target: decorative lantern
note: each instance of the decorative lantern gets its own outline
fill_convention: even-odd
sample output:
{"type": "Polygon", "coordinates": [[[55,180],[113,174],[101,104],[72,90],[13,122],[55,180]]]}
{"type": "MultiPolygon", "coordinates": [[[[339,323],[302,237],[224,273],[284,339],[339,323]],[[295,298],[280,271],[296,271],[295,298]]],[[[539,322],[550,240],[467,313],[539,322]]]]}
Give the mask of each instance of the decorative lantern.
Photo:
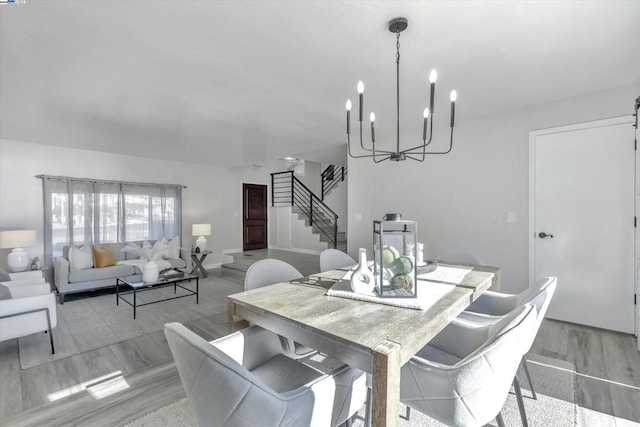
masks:
{"type": "Polygon", "coordinates": [[[397,298],[404,298],[417,297],[417,275],[416,271],[417,249],[417,222],[400,219],[400,214],[387,214],[383,219],[393,218],[394,220],[373,221],[374,275],[376,283],[375,290],[380,297],[397,298]]]}

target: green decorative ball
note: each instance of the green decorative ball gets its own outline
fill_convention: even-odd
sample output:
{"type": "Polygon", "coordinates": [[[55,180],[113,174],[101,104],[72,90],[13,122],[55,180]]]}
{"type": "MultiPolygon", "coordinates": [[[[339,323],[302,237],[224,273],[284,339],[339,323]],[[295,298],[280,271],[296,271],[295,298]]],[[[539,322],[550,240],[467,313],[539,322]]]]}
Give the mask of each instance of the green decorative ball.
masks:
{"type": "Polygon", "coordinates": [[[397,258],[394,262],[394,267],[397,273],[400,274],[409,274],[413,269],[413,263],[411,259],[405,256],[404,256],[397,258]]]}
{"type": "Polygon", "coordinates": [[[383,258],[382,262],[384,268],[391,268],[396,260],[399,256],[399,252],[393,246],[385,245],[383,248],[382,258],[383,258]]]}
{"type": "Polygon", "coordinates": [[[409,275],[405,274],[396,274],[392,279],[391,284],[397,288],[401,288],[408,292],[411,292],[413,287],[413,280],[409,275]]]}

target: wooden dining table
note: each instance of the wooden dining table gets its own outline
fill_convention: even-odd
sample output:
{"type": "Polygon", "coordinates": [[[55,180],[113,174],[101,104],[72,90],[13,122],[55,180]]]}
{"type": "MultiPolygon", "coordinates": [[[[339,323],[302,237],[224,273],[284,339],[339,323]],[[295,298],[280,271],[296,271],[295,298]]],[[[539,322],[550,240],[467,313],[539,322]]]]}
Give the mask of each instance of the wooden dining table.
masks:
{"type": "Polygon", "coordinates": [[[425,310],[406,308],[327,295],[327,290],[350,273],[348,268],[314,274],[291,282],[279,283],[228,296],[228,315],[233,330],[240,330],[252,323],[322,352],[351,366],[372,374],[372,401],[371,420],[373,426],[397,426],[399,421],[400,371],[402,366],[488,288],[499,288],[499,268],[483,266],[467,266],[441,265],[437,268],[461,269],[457,283],[448,283],[450,290],[425,310]]]}

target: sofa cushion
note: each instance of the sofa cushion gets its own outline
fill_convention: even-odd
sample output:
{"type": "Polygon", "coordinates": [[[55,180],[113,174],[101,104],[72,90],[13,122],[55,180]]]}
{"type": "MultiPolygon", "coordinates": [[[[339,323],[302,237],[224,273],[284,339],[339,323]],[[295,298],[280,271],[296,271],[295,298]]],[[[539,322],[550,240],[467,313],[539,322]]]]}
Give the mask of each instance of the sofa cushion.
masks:
{"type": "Polygon", "coordinates": [[[93,253],[91,245],[85,245],[80,248],[73,246],[69,248],[68,257],[70,265],[70,270],[72,271],[88,269],[93,267],[93,253]]]}
{"type": "Polygon", "coordinates": [[[144,253],[141,247],[137,243],[133,242],[129,242],[120,250],[125,253],[125,260],[135,259],[139,259],[144,258],[144,253]]]}
{"type": "Polygon", "coordinates": [[[110,244],[105,244],[101,249],[96,245],[93,246],[94,264],[95,268],[102,268],[110,266],[114,266],[116,263],[116,258],[112,252],[110,244]]]}
{"type": "Polygon", "coordinates": [[[6,272],[2,269],[0,269],[0,282],[9,281],[11,280],[11,276],[6,272]]]}
{"type": "Polygon", "coordinates": [[[125,265],[116,265],[107,267],[95,269],[88,269],[69,272],[69,281],[70,283],[100,280],[113,278],[115,283],[115,278],[118,277],[126,276],[135,274],[135,270],[133,266],[125,265]]]}
{"type": "Polygon", "coordinates": [[[117,261],[124,260],[125,258],[125,253],[121,250],[125,247],[125,243],[109,243],[111,250],[112,253],[117,261]]]}

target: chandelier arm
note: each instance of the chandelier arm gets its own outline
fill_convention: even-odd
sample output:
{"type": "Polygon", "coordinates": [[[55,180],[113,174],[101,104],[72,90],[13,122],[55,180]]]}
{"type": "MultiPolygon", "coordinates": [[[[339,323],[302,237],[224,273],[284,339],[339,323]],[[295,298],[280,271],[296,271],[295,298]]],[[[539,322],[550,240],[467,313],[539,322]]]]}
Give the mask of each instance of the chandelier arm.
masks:
{"type": "MultiPolygon", "coordinates": [[[[381,154],[375,154],[374,150],[374,154],[359,155],[355,155],[351,153],[350,138],[349,133],[347,136],[348,144],[347,142],[348,148],[348,155],[353,158],[374,158],[374,162],[376,156],[384,155],[388,155],[387,156],[384,160],[385,160],[390,157],[391,152],[384,152],[381,154]]],[[[376,150],[376,151],[380,151],[381,150],[376,150]]],[[[372,150],[367,150],[370,151],[372,150]]],[[[376,162],[377,163],[380,161],[376,162]]]]}
{"type": "Polygon", "coordinates": [[[392,156],[388,155],[385,155],[385,157],[381,159],[377,160],[376,161],[375,155],[372,155],[374,163],[379,163],[383,161],[387,160],[392,156]]]}
{"type": "Polygon", "coordinates": [[[424,153],[421,159],[414,157],[405,153],[405,155],[406,157],[419,162],[423,162],[425,159],[424,153]]]}
{"type": "Polygon", "coordinates": [[[375,142],[372,142],[372,148],[366,148],[363,143],[362,132],[362,122],[360,122],[360,135],[359,133],[361,147],[364,151],[371,152],[375,153],[378,152],[385,154],[392,154],[395,152],[384,150],[376,150],[375,147],[375,142]]]}
{"type": "Polygon", "coordinates": [[[423,144],[404,150],[404,152],[410,152],[414,150],[417,150],[426,148],[432,141],[433,134],[431,132],[431,134],[427,143],[426,140],[423,140],[423,144]]]}
{"type": "MultiPolygon", "coordinates": [[[[453,139],[453,127],[451,128],[450,139],[450,143],[449,148],[447,151],[437,152],[426,152],[423,154],[446,154],[450,153],[452,149],[453,139]]],[[[422,154],[413,152],[405,151],[405,155],[410,154],[414,155],[418,154],[422,154]]]]}

